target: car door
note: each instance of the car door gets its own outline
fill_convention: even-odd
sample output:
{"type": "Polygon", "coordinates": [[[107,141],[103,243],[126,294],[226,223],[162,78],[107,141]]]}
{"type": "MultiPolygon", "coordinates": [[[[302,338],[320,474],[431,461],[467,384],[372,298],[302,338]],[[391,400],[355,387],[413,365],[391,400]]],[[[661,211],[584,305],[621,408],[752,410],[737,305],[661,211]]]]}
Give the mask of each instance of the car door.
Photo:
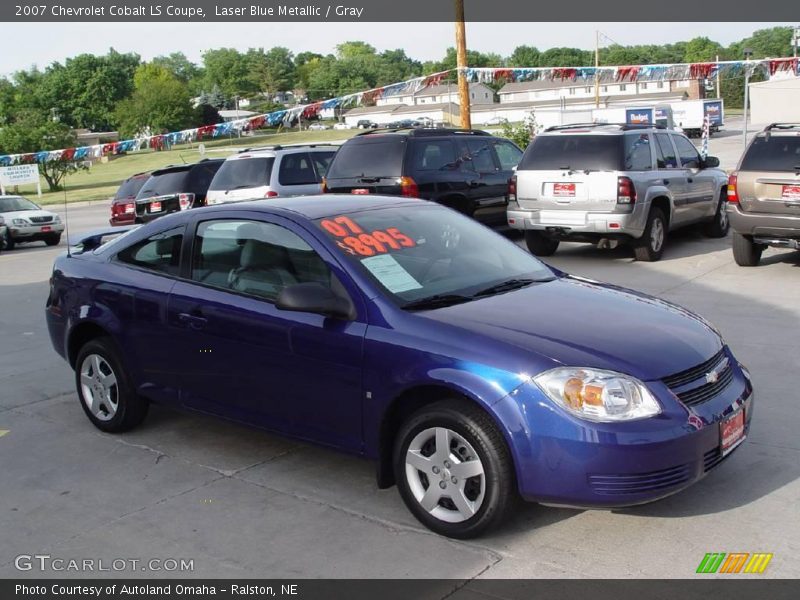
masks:
{"type": "Polygon", "coordinates": [[[489,137],[477,137],[464,139],[468,152],[466,165],[478,176],[471,185],[469,196],[472,201],[473,212],[471,216],[480,221],[486,223],[505,223],[508,185],[508,177],[497,162],[489,137]]]}
{"type": "Polygon", "coordinates": [[[294,196],[316,194],[320,192],[321,188],[320,184],[321,176],[317,173],[314,160],[309,152],[293,152],[281,156],[277,174],[278,184],[277,190],[281,196],[294,196]]]}
{"type": "Polygon", "coordinates": [[[671,193],[673,200],[673,213],[670,227],[680,226],[690,222],[691,218],[688,201],[688,187],[686,172],[680,166],[675,148],[669,134],[658,132],[654,133],[657,165],[660,177],[655,183],[661,182],[671,193]]]}
{"type": "Polygon", "coordinates": [[[420,137],[410,141],[406,165],[407,171],[416,184],[421,198],[433,200],[465,214],[471,214],[472,206],[470,182],[478,179],[478,175],[470,169],[464,169],[462,155],[467,152],[451,137],[440,137],[430,138],[420,137]]]}
{"type": "Polygon", "coordinates": [[[672,134],[680,164],[686,175],[687,183],[687,210],[689,222],[697,222],[708,218],[713,215],[716,209],[714,202],[716,179],[713,172],[702,168],[702,160],[695,146],[684,135],[672,134]]]}
{"type": "Polygon", "coordinates": [[[237,212],[197,221],[189,264],[185,265],[184,279],[176,284],[169,301],[168,318],[170,336],[179,342],[181,353],[174,358],[180,369],[182,403],[188,407],[271,428],[355,452],[361,450],[362,348],[366,324],[359,293],[347,277],[329,253],[307,232],[287,220],[237,212]],[[351,297],[360,315],[353,321],[336,320],[317,314],[281,311],[273,304],[284,286],[315,280],[351,297]]]}
{"type": "Polygon", "coordinates": [[[116,279],[97,283],[95,294],[98,302],[110,309],[124,326],[121,336],[127,354],[136,364],[132,365],[137,373],[136,379],[139,392],[151,399],[163,402],[178,402],[176,371],[173,364],[174,348],[164,336],[169,295],[179,275],[181,253],[183,245],[185,225],[159,232],[129,245],[116,253],[112,260],[122,268],[115,270],[116,279]]]}

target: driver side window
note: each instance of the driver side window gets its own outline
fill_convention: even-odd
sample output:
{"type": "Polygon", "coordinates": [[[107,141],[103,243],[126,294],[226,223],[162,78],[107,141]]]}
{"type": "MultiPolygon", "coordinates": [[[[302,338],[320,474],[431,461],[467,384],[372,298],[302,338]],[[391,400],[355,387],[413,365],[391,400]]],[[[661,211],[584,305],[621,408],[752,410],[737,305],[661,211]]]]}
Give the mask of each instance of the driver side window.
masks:
{"type": "Polygon", "coordinates": [[[673,138],[682,167],[698,169],[701,163],[699,154],[694,145],[685,137],[678,135],[674,135],[673,138]]]}
{"type": "Polygon", "coordinates": [[[283,288],[298,283],[315,282],[331,286],[331,273],[323,259],[304,241],[292,231],[275,224],[248,220],[217,220],[200,223],[196,233],[192,261],[191,278],[197,282],[219,288],[255,296],[274,302],[283,288]]]}

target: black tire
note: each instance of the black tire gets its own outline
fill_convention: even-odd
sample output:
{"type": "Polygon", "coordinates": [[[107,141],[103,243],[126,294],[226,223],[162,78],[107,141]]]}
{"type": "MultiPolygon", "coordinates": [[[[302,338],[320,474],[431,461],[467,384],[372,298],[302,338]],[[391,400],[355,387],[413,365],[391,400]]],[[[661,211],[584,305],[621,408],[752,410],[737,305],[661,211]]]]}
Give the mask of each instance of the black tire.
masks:
{"type": "Polygon", "coordinates": [[[47,246],[57,246],[60,242],[61,238],[61,234],[57,234],[50,236],[44,240],[47,246]]]}
{"type": "Polygon", "coordinates": [[[635,256],[638,261],[649,262],[659,261],[662,256],[667,237],[667,222],[663,212],[659,207],[651,207],[644,233],[641,238],[634,247],[635,256]],[[661,241],[659,245],[654,239],[658,236],[659,227],[661,232],[661,241]]]}
{"type": "Polygon", "coordinates": [[[525,230],[525,241],[529,251],[536,256],[550,256],[555,253],[559,245],[559,240],[550,237],[539,231],[525,230]]]}
{"type": "Polygon", "coordinates": [[[4,249],[9,251],[14,249],[16,244],[15,240],[12,237],[10,231],[6,230],[5,241],[5,245],[4,249]]]}
{"type": "MultiPolygon", "coordinates": [[[[424,407],[415,413],[404,423],[395,439],[393,461],[395,476],[401,497],[411,512],[421,523],[434,532],[451,538],[466,539],[476,537],[499,523],[505,515],[510,502],[516,498],[515,476],[512,459],[504,439],[489,415],[464,400],[448,399],[424,407]],[[444,428],[450,432],[452,442],[447,452],[448,458],[464,456],[466,460],[479,460],[483,471],[483,476],[465,478],[459,483],[449,470],[460,465],[444,463],[436,474],[410,468],[416,475],[407,475],[406,457],[410,444],[433,428],[444,428]],[[473,515],[458,522],[449,522],[430,513],[417,498],[409,478],[415,476],[426,481],[429,485],[419,492],[426,493],[435,483],[443,495],[432,509],[456,516],[460,513],[448,495],[462,488],[463,495],[469,500],[481,500],[473,515]],[[459,442],[458,437],[467,442],[469,449],[459,442]],[[466,454],[474,450],[476,456],[466,454]]],[[[435,453],[430,458],[437,460],[435,453]]]]}
{"type": "Polygon", "coordinates": [[[708,237],[715,238],[722,238],[727,236],[730,226],[730,222],[727,214],[726,201],[727,190],[724,186],[720,193],[720,199],[712,221],[707,224],[705,228],[705,233],[708,237]]]}
{"type": "Polygon", "coordinates": [[[765,248],[764,245],[755,243],[750,236],[746,236],[734,231],[733,234],[732,246],[734,259],[738,266],[751,267],[758,266],[762,253],[765,248]]]}
{"type": "MultiPolygon", "coordinates": [[[[99,429],[106,432],[115,433],[127,431],[140,424],[146,416],[149,408],[149,402],[137,394],[123,365],[119,353],[111,339],[107,337],[93,339],[84,345],[78,353],[75,365],[75,375],[76,387],[80,403],[90,421],[99,429]],[[110,369],[116,380],[116,392],[110,395],[111,401],[116,400],[116,407],[112,415],[108,418],[100,418],[93,413],[89,406],[82,381],[84,361],[90,361],[93,356],[99,356],[110,369]]],[[[101,368],[99,373],[92,373],[101,377],[108,375],[108,371],[101,368]]],[[[101,405],[106,404],[106,400],[98,400],[101,405]]],[[[106,413],[111,412],[106,408],[106,413]]]]}

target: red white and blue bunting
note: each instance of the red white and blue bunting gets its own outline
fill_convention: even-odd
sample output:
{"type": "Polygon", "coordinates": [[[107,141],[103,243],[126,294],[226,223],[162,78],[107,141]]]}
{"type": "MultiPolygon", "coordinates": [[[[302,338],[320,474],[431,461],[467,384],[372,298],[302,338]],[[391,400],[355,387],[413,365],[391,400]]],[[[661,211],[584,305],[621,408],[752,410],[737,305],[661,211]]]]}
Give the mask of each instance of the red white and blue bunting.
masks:
{"type": "Polygon", "coordinates": [[[584,83],[593,82],[639,82],[698,79],[712,79],[720,75],[724,77],[747,75],[760,71],[769,76],[781,73],[798,76],[798,57],[761,60],[590,67],[476,68],[451,69],[364,91],[237,120],[157,135],[144,135],[128,140],[96,145],[19,154],[0,155],[0,167],[24,164],[38,164],[61,161],[82,161],[147,149],[164,149],[179,144],[212,139],[268,127],[291,124],[299,119],[314,119],[323,110],[372,105],[379,99],[392,96],[413,94],[428,86],[440,84],[446,78],[460,71],[469,82],[521,82],[541,80],[584,83]]]}

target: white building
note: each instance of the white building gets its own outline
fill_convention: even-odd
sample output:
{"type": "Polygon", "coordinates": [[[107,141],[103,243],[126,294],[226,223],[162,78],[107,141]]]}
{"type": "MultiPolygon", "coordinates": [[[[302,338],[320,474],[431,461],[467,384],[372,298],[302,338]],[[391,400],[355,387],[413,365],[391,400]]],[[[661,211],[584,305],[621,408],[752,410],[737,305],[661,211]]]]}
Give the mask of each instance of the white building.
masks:
{"type": "MultiPolygon", "coordinates": [[[[588,80],[584,82],[566,81],[565,82],[543,80],[537,81],[507,83],[498,92],[500,103],[535,102],[544,102],[549,100],[589,98],[594,99],[595,95],[595,86],[594,81],[588,80]]],[[[600,97],[636,96],[640,97],[669,92],[677,92],[684,93],[691,98],[701,98],[701,82],[697,80],[679,81],[623,82],[612,82],[600,83],[599,92],[600,97]]]]}
{"type": "Polygon", "coordinates": [[[800,77],[777,77],[766,81],[749,84],[750,112],[750,122],[757,124],[765,124],[777,122],[800,122],[800,77]]]}
{"type": "Polygon", "coordinates": [[[366,120],[382,125],[403,120],[429,119],[435,122],[451,123],[457,125],[459,124],[460,114],[459,105],[454,103],[439,103],[435,104],[411,105],[401,104],[354,108],[344,114],[345,123],[350,126],[357,126],[359,121],[366,120]]]}
{"type": "MultiPolygon", "coordinates": [[[[399,105],[416,105],[427,104],[460,103],[458,86],[456,82],[449,84],[430,85],[414,93],[402,93],[381,98],[376,101],[376,106],[399,105]]],[[[490,104],[495,102],[495,93],[490,87],[482,83],[469,83],[470,104],[490,104]]]]}

